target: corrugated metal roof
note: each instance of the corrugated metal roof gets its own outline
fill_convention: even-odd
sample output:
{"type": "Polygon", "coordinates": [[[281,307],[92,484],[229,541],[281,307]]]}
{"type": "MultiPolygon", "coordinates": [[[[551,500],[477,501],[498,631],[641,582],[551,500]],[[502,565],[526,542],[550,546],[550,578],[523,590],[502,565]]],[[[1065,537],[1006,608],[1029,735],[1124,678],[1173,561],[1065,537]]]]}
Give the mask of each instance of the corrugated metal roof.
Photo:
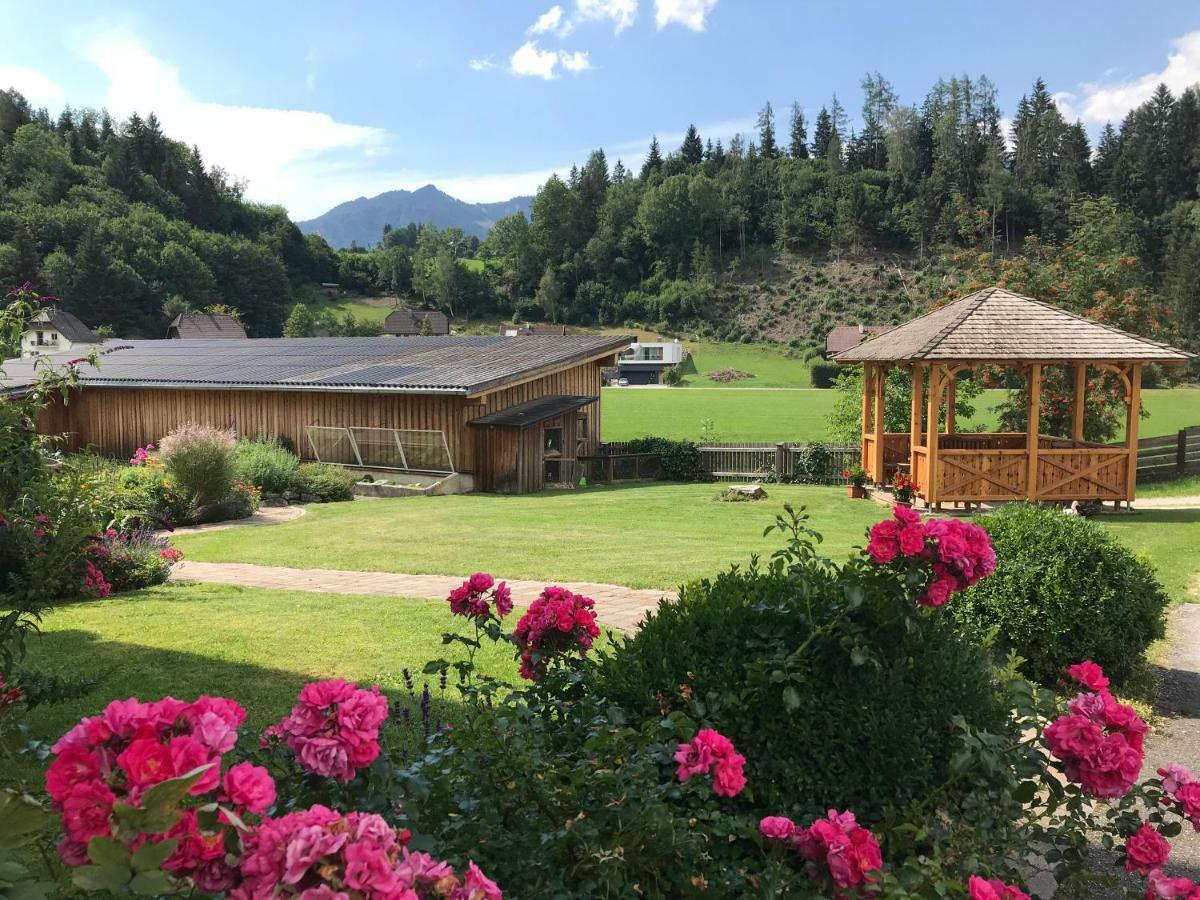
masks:
{"type": "MultiPolygon", "coordinates": [[[[84,386],[237,389],[268,389],[475,394],[546,370],[601,357],[627,347],[630,337],[609,335],[533,336],[519,341],[491,335],[477,336],[256,339],[243,341],[173,340],[106,342],[98,370],[82,366],[81,377],[84,386]]],[[[4,362],[0,387],[15,391],[34,382],[36,375],[32,359],[4,362]]],[[[41,357],[42,363],[67,362],[71,354],[57,354],[41,357]]]]}
{"type": "Polygon", "coordinates": [[[503,409],[472,420],[467,424],[482,426],[498,426],[524,428],[550,419],[598,401],[599,397],[587,396],[548,395],[503,409]]]}
{"type": "Polygon", "coordinates": [[[1183,363],[1192,357],[1184,351],[1113,328],[1029,297],[1022,296],[1001,288],[985,288],[835,355],[838,363],[869,362],[894,362],[924,360],[989,361],[1131,361],[1183,363]]]}

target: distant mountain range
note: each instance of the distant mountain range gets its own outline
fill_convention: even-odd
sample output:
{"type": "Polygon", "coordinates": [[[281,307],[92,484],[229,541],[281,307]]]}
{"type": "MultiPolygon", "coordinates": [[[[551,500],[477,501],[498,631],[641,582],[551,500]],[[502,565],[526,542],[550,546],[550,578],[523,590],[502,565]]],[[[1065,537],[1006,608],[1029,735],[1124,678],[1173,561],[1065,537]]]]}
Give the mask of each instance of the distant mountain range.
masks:
{"type": "Polygon", "coordinates": [[[397,228],[413,223],[424,224],[431,222],[439,228],[459,227],[467,234],[484,238],[496,220],[519,211],[529,216],[533,197],[522,196],[495,203],[468,203],[452,197],[431,184],[414,191],[402,190],[389,191],[371,198],[362,197],[342,203],[320,216],[297,224],[303,233],[319,233],[335,248],[349,247],[353,241],[363,247],[372,247],[380,240],[385,224],[397,228]]]}

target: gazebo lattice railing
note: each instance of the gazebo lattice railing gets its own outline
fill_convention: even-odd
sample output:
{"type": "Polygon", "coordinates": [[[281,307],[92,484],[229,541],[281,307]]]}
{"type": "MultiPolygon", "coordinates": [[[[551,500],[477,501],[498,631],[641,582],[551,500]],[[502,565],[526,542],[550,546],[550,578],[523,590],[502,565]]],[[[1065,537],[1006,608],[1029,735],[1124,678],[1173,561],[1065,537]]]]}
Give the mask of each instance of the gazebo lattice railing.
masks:
{"type": "Polygon", "coordinates": [[[1096,323],[1048,305],[998,288],[988,288],[922,316],[836,356],[840,364],[863,364],[862,465],[872,481],[885,484],[897,469],[908,469],[922,499],[930,505],[1027,499],[1056,502],[1080,500],[1133,501],[1135,493],[1142,372],[1145,364],[1183,365],[1191,356],[1183,351],[1096,323]],[[983,366],[1017,367],[1026,373],[1029,415],[1025,433],[958,433],[955,420],[956,380],[959,374],[983,366]],[[1126,405],[1125,441],[1120,445],[1105,445],[1084,440],[1084,417],[1089,369],[1114,374],[1123,386],[1126,405]],[[1075,378],[1071,437],[1039,434],[1043,373],[1047,366],[1070,366],[1075,378]],[[895,367],[910,371],[912,384],[909,432],[884,432],[884,395],[887,372],[895,367]]]}

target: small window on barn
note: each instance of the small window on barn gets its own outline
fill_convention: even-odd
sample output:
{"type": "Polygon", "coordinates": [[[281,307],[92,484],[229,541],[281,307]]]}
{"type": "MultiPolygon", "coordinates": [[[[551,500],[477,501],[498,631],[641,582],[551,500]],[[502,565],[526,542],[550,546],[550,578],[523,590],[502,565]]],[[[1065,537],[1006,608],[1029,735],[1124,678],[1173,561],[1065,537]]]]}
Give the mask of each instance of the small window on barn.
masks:
{"type": "Polygon", "coordinates": [[[563,449],[563,431],[562,427],[548,427],[543,429],[543,447],[546,456],[561,456],[563,449]]]}
{"type": "Polygon", "coordinates": [[[558,484],[562,482],[562,464],[560,460],[555,459],[545,460],[544,467],[544,482],[547,484],[558,484]]]}

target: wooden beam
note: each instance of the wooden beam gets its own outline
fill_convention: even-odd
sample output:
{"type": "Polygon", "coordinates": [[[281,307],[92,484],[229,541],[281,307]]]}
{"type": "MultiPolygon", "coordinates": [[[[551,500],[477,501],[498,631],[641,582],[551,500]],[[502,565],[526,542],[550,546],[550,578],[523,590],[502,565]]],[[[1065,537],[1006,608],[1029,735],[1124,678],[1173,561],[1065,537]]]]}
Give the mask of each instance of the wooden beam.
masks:
{"type": "Polygon", "coordinates": [[[870,474],[871,461],[868,457],[867,448],[867,439],[871,425],[870,418],[870,412],[873,396],[873,382],[874,366],[869,363],[863,363],[863,390],[861,420],[860,458],[860,466],[870,474]]]}
{"type": "Polygon", "coordinates": [[[1038,461],[1042,368],[1041,364],[1034,364],[1030,367],[1029,380],[1027,439],[1028,467],[1026,496],[1031,500],[1036,500],[1038,495],[1038,461]]]}
{"type": "Polygon", "coordinates": [[[1128,504],[1134,500],[1136,489],[1138,434],[1140,420],[1142,363],[1133,363],[1129,376],[1130,391],[1127,400],[1128,404],[1126,434],[1127,468],[1126,500],[1128,504]]]}
{"type": "MultiPolygon", "coordinates": [[[[911,376],[912,380],[910,406],[910,467],[913,460],[913,448],[920,446],[923,439],[921,434],[923,423],[922,417],[925,367],[919,364],[913,364],[911,376]]],[[[915,479],[915,470],[912,475],[915,479]]]]}
{"type": "Polygon", "coordinates": [[[926,432],[927,460],[927,485],[921,485],[927,505],[931,505],[937,501],[938,461],[938,442],[939,412],[941,388],[941,365],[934,363],[929,367],[928,380],[928,388],[926,432]]]}
{"type": "Polygon", "coordinates": [[[1086,404],[1086,392],[1087,364],[1081,362],[1074,365],[1075,374],[1072,437],[1073,441],[1080,442],[1084,440],[1084,428],[1086,404]]]}
{"type": "Polygon", "coordinates": [[[955,373],[950,373],[948,383],[946,405],[945,434],[952,434],[955,432],[956,420],[956,413],[955,409],[956,399],[956,385],[957,379],[955,373]]]}
{"type": "Polygon", "coordinates": [[[885,366],[880,366],[876,372],[875,390],[873,466],[877,482],[882,483],[886,481],[885,464],[885,393],[887,370],[885,366]]]}

